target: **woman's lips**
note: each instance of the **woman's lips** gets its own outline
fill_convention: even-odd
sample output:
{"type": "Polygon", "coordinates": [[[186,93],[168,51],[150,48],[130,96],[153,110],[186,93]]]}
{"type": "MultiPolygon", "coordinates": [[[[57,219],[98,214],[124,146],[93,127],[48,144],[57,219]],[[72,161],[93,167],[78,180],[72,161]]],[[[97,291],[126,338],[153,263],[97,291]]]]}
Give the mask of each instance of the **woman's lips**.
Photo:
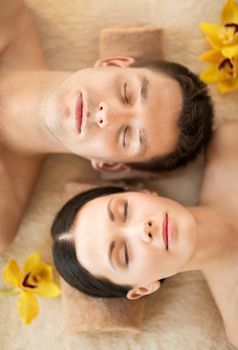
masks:
{"type": "Polygon", "coordinates": [[[75,108],[75,124],[76,130],[80,132],[80,134],[82,129],[83,113],[83,103],[82,94],[80,94],[76,101],[75,108]]]}
{"type": "Polygon", "coordinates": [[[173,236],[173,224],[170,218],[166,212],[162,225],[162,235],[164,243],[166,250],[169,250],[171,242],[172,242],[173,236]]]}
{"type": "Polygon", "coordinates": [[[162,225],[162,235],[164,243],[166,250],[168,250],[168,216],[166,212],[162,225]]]}
{"type": "Polygon", "coordinates": [[[175,237],[175,232],[173,224],[173,222],[169,216],[167,214],[167,229],[168,245],[168,249],[171,249],[171,243],[173,243],[174,245],[175,237]]]}

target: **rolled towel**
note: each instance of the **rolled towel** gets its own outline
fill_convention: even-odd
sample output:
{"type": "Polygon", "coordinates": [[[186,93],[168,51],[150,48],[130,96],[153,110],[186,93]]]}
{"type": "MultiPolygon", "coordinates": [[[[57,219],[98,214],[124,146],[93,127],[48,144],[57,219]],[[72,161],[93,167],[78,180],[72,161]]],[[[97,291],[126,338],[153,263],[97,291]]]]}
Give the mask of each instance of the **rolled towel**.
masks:
{"type": "Polygon", "coordinates": [[[67,332],[72,333],[76,333],[96,331],[104,332],[119,331],[139,332],[142,326],[143,313],[144,307],[144,300],[131,301],[125,298],[115,298],[111,299],[103,298],[93,298],[82,293],[73,288],[62,279],[61,280],[62,294],[64,327],[67,332]]]}
{"type": "Polygon", "coordinates": [[[99,43],[99,54],[100,58],[103,58],[115,56],[127,56],[135,58],[156,60],[163,58],[162,49],[162,31],[161,27],[154,25],[117,25],[113,26],[107,27],[101,30],[100,34],[99,43]]]}
{"type": "MultiPolygon", "coordinates": [[[[61,278],[63,313],[63,321],[65,330],[70,333],[76,333],[98,331],[102,332],[119,331],[139,332],[142,326],[143,313],[145,301],[144,298],[136,301],[132,301],[125,298],[114,298],[110,299],[102,298],[93,298],[82,293],[72,287],[61,278]]],[[[101,186],[115,185],[116,184],[103,182],[104,183],[89,184],[74,182],[66,184],[63,196],[63,203],[64,203],[76,195],[91,188],[101,186]]]]}

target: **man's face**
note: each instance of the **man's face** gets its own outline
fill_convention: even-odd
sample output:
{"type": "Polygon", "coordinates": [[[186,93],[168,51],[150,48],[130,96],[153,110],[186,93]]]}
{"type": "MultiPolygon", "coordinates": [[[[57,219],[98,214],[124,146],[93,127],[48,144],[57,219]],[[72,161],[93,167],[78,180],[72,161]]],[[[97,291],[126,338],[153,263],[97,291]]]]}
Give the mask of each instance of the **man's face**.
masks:
{"type": "Polygon", "coordinates": [[[107,162],[114,163],[143,162],[155,156],[162,156],[172,152],[175,148],[179,133],[177,123],[182,107],[182,93],[179,84],[173,79],[162,73],[145,68],[133,68],[128,66],[132,59],[128,58],[116,58],[101,61],[94,68],[84,69],[73,74],[54,89],[48,98],[45,109],[45,122],[48,129],[68,150],[91,160],[96,164],[107,162]]]}

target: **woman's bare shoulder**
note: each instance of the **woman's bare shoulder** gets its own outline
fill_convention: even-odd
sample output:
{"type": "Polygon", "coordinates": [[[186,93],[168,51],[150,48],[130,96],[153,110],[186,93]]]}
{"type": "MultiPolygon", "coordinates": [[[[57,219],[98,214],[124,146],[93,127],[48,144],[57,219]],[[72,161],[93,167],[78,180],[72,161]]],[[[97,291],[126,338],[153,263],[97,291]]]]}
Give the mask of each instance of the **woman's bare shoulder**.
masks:
{"type": "Polygon", "coordinates": [[[207,160],[211,161],[218,158],[220,160],[225,157],[228,158],[236,156],[237,159],[238,155],[238,122],[227,122],[215,130],[211,141],[208,147],[207,152],[207,160]]]}
{"type": "Polygon", "coordinates": [[[226,315],[222,318],[224,318],[224,323],[227,336],[230,342],[236,347],[238,347],[238,331],[237,333],[238,325],[238,287],[237,285],[230,299],[230,304],[227,308],[226,315]]]}
{"type": "Polygon", "coordinates": [[[238,168],[238,123],[227,123],[220,127],[215,131],[206,153],[206,167],[205,169],[202,187],[200,193],[200,202],[214,204],[217,206],[221,206],[227,210],[237,208],[238,202],[238,190],[237,186],[238,168]]]}

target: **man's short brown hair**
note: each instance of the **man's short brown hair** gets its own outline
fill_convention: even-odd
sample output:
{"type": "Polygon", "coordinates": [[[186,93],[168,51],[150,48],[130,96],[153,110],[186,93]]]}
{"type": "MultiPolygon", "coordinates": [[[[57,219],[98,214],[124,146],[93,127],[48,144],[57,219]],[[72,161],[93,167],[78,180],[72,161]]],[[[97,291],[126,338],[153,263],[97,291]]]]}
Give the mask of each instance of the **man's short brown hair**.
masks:
{"type": "Polygon", "coordinates": [[[178,82],[181,88],[183,99],[183,104],[181,112],[177,122],[180,131],[176,147],[173,152],[163,156],[153,158],[145,162],[127,163],[131,168],[146,171],[160,172],[175,169],[186,164],[196,158],[203,148],[207,146],[212,134],[212,125],[214,113],[212,101],[208,93],[207,87],[198,77],[198,76],[185,67],[177,63],[159,60],[155,61],[137,60],[129,67],[143,67],[164,73],[178,82]]]}

